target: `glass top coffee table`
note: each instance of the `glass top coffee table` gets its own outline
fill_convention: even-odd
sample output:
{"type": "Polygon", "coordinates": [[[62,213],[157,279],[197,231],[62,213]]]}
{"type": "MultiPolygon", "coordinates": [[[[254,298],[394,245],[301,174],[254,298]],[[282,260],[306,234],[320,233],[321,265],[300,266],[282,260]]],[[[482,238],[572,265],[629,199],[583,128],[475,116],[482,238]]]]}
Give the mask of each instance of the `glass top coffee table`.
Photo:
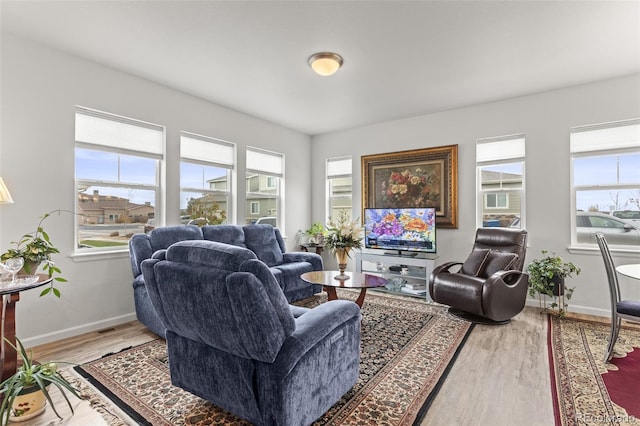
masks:
{"type": "Polygon", "coordinates": [[[341,273],[338,271],[314,271],[302,274],[300,278],[309,283],[322,285],[324,290],[327,294],[329,300],[338,300],[336,288],[342,288],[361,289],[360,294],[355,303],[361,308],[365,298],[367,288],[381,287],[387,284],[387,280],[381,277],[375,275],[344,271],[350,278],[346,280],[339,280],[334,278],[341,273]]]}

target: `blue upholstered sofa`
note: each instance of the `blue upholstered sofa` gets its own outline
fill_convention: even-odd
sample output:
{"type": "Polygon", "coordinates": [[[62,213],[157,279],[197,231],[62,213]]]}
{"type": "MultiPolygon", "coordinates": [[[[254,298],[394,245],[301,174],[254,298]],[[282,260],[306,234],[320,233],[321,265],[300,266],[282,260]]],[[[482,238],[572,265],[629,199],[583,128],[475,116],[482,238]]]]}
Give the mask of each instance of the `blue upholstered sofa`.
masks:
{"type": "Polygon", "coordinates": [[[358,380],[360,349],[360,311],[355,303],[343,300],[331,301],[310,309],[289,305],[278,283],[265,263],[258,260],[252,250],[205,240],[179,242],[170,246],[165,254],[165,260],[151,259],[143,261],[141,266],[151,301],[167,329],[166,334],[172,383],[219,406],[257,425],[275,425],[286,426],[309,425],[336,403],[358,380]]]}
{"type": "Polygon", "coordinates": [[[266,224],[241,226],[237,225],[207,225],[202,228],[192,225],[182,225],[157,228],[146,234],[136,234],[129,240],[129,248],[134,279],[133,284],[135,305],[137,318],[154,333],[164,337],[165,329],[150,301],[140,266],[144,260],[152,258],[163,258],[167,248],[177,242],[189,240],[207,240],[229,244],[251,250],[259,260],[267,265],[279,284],[288,302],[300,300],[322,291],[321,286],[308,284],[299,277],[302,273],[323,269],[322,257],[314,253],[292,252],[287,253],[283,239],[278,229],[266,224]]]}

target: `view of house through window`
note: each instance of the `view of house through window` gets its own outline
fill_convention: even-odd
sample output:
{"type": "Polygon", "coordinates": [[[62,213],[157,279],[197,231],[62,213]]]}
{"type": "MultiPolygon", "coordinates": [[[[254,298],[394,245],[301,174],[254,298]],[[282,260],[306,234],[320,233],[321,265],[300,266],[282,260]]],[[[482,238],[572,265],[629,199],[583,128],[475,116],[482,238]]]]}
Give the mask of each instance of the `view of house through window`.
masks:
{"type": "Polygon", "coordinates": [[[144,232],[145,224],[154,217],[159,191],[159,170],[164,150],[164,127],[82,108],[77,108],[75,118],[75,184],[78,202],[76,207],[77,219],[76,238],[78,251],[112,250],[126,248],[130,237],[136,233],[144,232]]]}
{"type": "Polygon", "coordinates": [[[575,226],[572,231],[572,244],[596,244],[594,237],[595,233],[600,232],[604,234],[609,245],[631,246],[635,249],[640,248],[640,119],[621,122],[575,128],[571,130],[570,143],[573,203],[575,215],[575,226]]]}
{"type": "Polygon", "coordinates": [[[476,146],[477,178],[478,188],[477,217],[478,227],[499,227],[524,228],[524,208],[525,200],[524,193],[525,139],[523,135],[478,140],[476,146]]]}
{"type": "Polygon", "coordinates": [[[341,157],[339,158],[331,158],[327,159],[326,169],[327,179],[327,191],[328,197],[327,216],[337,218],[341,211],[346,211],[351,217],[352,213],[352,161],[351,157],[341,157]]]}
{"type": "Polygon", "coordinates": [[[282,203],[281,196],[284,184],[284,156],[278,153],[251,148],[247,148],[246,155],[246,165],[247,169],[246,178],[246,223],[267,224],[277,227],[283,228],[283,220],[280,207],[282,203]]]}
{"type": "Polygon", "coordinates": [[[231,143],[215,139],[183,132],[180,139],[181,160],[180,165],[180,215],[182,223],[199,225],[227,223],[231,213],[230,204],[230,199],[232,184],[232,171],[234,167],[235,145],[231,143]]]}

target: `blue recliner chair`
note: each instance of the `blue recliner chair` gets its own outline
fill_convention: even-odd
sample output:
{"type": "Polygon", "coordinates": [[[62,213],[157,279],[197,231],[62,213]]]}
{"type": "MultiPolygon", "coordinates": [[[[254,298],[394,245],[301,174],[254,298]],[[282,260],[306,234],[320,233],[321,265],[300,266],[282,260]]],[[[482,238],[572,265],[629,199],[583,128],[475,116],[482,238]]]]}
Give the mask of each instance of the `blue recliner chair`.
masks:
{"type": "Polygon", "coordinates": [[[167,330],[166,334],[172,383],[257,425],[308,425],[321,416],[355,384],[358,378],[360,355],[360,310],[355,303],[343,300],[330,301],[311,309],[290,306],[269,268],[249,249],[205,240],[174,243],[166,251],[164,260],[150,259],[142,262],[142,270],[151,301],[167,330]]]}

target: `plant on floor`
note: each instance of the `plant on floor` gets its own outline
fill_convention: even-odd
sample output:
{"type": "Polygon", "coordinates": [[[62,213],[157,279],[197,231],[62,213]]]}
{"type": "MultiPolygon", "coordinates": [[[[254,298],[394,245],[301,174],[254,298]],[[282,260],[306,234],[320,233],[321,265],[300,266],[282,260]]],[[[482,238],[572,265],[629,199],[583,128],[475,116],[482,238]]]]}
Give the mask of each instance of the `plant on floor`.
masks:
{"type": "Polygon", "coordinates": [[[42,392],[44,398],[51,406],[57,417],[62,419],[55,406],[49,393],[48,386],[52,384],[58,388],[66,401],[73,415],[73,407],[67,396],[67,391],[81,400],[77,389],[59,373],[56,362],[48,362],[39,364],[33,362],[31,352],[26,351],[21,341],[16,337],[16,347],[5,337],[5,343],[12,346],[18,353],[22,363],[17,369],[16,373],[9,377],[0,384],[0,393],[4,396],[0,408],[0,426],[6,425],[11,417],[18,418],[31,414],[38,409],[26,404],[20,404],[20,407],[14,407],[14,403],[19,396],[35,392],[42,392]]]}
{"type": "MultiPolygon", "coordinates": [[[[5,261],[11,258],[20,257],[24,259],[24,271],[28,274],[35,274],[40,265],[44,263],[43,269],[51,278],[55,273],[60,274],[61,270],[51,259],[53,254],[60,253],[59,249],[52,243],[48,234],[43,227],[43,222],[54,213],[59,214],[66,210],[53,210],[41,216],[40,220],[34,232],[23,235],[20,240],[11,242],[11,244],[15,244],[15,248],[11,248],[0,255],[0,260],[5,261]]],[[[58,297],[61,295],[60,290],[54,286],[54,281],[61,282],[68,282],[65,278],[58,276],[51,281],[51,285],[43,290],[39,296],[43,296],[50,293],[58,297]]]]}
{"type": "Polygon", "coordinates": [[[535,259],[527,265],[526,271],[529,275],[529,294],[531,297],[542,296],[548,296],[554,299],[550,306],[554,309],[558,308],[560,315],[564,315],[567,304],[566,300],[570,300],[575,288],[569,288],[565,286],[565,278],[571,277],[574,272],[578,276],[581,270],[571,262],[567,262],[555,253],[548,254],[547,250],[540,251],[544,257],[540,259],[535,259]],[[560,303],[555,302],[557,297],[560,297],[560,303]]]}

